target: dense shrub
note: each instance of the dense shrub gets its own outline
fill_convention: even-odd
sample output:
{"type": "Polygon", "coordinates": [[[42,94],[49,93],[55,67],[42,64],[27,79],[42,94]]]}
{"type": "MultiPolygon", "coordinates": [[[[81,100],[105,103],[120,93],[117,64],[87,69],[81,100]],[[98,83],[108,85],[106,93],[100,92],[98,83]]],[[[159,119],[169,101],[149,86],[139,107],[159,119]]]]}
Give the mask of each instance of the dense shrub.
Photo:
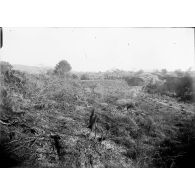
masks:
{"type": "Polygon", "coordinates": [[[90,80],[89,76],[87,74],[83,74],[83,76],[82,74],[80,79],[83,80],[90,80]]]}
{"type": "Polygon", "coordinates": [[[61,60],[56,66],[54,70],[54,74],[55,74],[59,76],[65,76],[72,68],[70,64],[65,60],[61,60]]]}
{"type": "Polygon", "coordinates": [[[176,90],[176,96],[182,100],[185,101],[192,101],[194,96],[193,85],[193,78],[189,75],[185,75],[185,76],[180,78],[179,82],[177,83],[176,90]]]}
{"type": "Polygon", "coordinates": [[[145,91],[149,93],[153,94],[157,93],[164,94],[166,90],[164,86],[164,82],[165,81],[161,80],[150,79],[150,80],[145,86],[145,91]]]}
{"type": "Polygon", "coordinates": [[[0,117],[3,118],[6,116],[8,116],[12,115],[13,112],[17,112],[20,111],[23,103],[23,97],[25,93],[25,81],[26,83],[25,75],[19,71],[12,70],[12,66],[9,63],[1,62],[0,67],[1,67],[0,78],[1,85],[0,86],[0,117]]]}
{"type": "Polygon", "coordinates": [[[79,78],[76,74],[72,74],[71,77],[74,79],[78,79],[79,78]]]}
{"type": "Polygon", "coordinates": [[[166,81],[163,87],[164,88],[163,92],[167,95],[170,95],[178,98],[183,101],[192,101],[193,99],[194,94],[193,87],[193,79],[191,75],[187,74],[183,75],[185,76],[179,77],[168,77],[167,76],[166,81]]]}
{"type": "Polygon", "coordinates": [[[142,78],[137,77],[133,77],[129,78],[130,77],[125,77],[125,80],[129,86],[139,86],[143,85],[144,82],[142,78]]]}
{"type": "Polygon", "coordinates": [[[194,99],[194,92],[193,85],[194,81],[192,76],[188,73],[187,73],[183,76],[178,77],[172,76],[167,76],[163,78],[165,78],[165,82],[163,83],[155,83],[149,82],[146,86],[145,90],[149,93],[153,93],[151,94],[157,93],[162,95],[166,95],[174,97],[176,97],[181,100],[184,101],[193,101],[194,99]]]}
{"type": "Polygon", "coordinates": [[[3,74],[9,74],[11,71],[12,67],[10,63],[4,61],[0,61],[0,73],[3,74]]]}
{"type": "Polygon", "coordinates": [[[167,70],[166,69],[162,69],[161,72],[164,76],[165,75],[167,74],[167,70]]]}
{"type": "Polygon", "coordinates": [[[11,76],[11,72],[12,68],[11,64],[7,63],[9,62],[0,61],[0,74],[1,82],[0,80],[2,86],[2,83],[4,83],[4,81],[9,81],[9,77],[11,76]]]}
{"type": "Polygon", "coordinates": [[[47,70],[46,74],[51,76],[54,72],[53,69],[48,69],[50,70],[47,70]]]}
{"type": "Polygon", "coordinates": [[[177,69],[179,70],[175,70],[174,73],[177,75],[175,76],[181,77],[185,75],[185,72],[181,71],[183,70],[177,69]]]}

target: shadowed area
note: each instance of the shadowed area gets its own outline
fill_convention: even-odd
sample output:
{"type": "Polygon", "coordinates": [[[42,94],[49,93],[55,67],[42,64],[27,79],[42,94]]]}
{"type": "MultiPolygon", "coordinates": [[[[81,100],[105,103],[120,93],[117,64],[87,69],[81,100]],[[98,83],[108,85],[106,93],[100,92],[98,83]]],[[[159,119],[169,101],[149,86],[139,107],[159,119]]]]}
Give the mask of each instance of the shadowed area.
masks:
{"type": "Polygon", "coordinates": [[[3,146],[0,146],[0,167],[3,168],[12,168],[20,166],[21,162],[15,155],[8,152],[6,150],[3,146]]]}

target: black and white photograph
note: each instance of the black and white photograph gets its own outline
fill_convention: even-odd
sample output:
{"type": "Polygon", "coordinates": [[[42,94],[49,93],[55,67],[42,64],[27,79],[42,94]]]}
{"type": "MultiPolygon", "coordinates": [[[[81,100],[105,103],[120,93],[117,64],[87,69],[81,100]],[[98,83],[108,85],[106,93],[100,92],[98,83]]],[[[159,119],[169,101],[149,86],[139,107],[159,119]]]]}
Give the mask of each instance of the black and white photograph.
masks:
{"type": "Polygon", "coordinates": [[[195,112],[194,108],[195,102],[195,69],[194,65],[195,53],[195,28],[124,28],[120,27],[116,28],[87,28],[71,27],[67,28],[31,27],[2,27],[0,31],[1,35],[0,66],[0,168],[7,168],[190,168],[195,168],[195,112]]]}

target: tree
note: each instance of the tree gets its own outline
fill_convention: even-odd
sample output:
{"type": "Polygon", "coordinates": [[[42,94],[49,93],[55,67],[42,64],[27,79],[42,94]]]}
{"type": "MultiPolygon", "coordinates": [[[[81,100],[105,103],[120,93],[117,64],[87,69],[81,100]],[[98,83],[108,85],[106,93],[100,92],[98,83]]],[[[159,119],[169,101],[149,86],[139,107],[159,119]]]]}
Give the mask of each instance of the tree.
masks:
{"type": "Polygon", "coordinates": [[[61,76],[65,76],[72,68],[70,64],[65,60],[61,60],[56,66],[54,70],[54,74],[61,76]]]}

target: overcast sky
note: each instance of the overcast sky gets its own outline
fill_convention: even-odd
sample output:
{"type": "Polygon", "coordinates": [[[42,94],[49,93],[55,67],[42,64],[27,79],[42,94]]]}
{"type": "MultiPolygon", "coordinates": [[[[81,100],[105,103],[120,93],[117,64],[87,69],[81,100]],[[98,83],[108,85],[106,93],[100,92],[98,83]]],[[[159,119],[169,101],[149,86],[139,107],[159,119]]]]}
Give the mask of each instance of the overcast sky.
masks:
{"type": "Polygon", "coordinates": [[[103,71],[115,68],[126,70],[137,70],[141,69],[145,70],[160,69],[165,68],[169,70],[180,69],[185,70],[192,66],[194,70],[194,33],[192,28],[110,28],[4,28],[4,45],[0,52],[0,60],[4,60],[9,62],[12,64],[18,64],[34,66],[39,66],[41,65],[54,67],[59,60],[66,59],[72,66],[73,70],[78,71],[103,71]]]}

